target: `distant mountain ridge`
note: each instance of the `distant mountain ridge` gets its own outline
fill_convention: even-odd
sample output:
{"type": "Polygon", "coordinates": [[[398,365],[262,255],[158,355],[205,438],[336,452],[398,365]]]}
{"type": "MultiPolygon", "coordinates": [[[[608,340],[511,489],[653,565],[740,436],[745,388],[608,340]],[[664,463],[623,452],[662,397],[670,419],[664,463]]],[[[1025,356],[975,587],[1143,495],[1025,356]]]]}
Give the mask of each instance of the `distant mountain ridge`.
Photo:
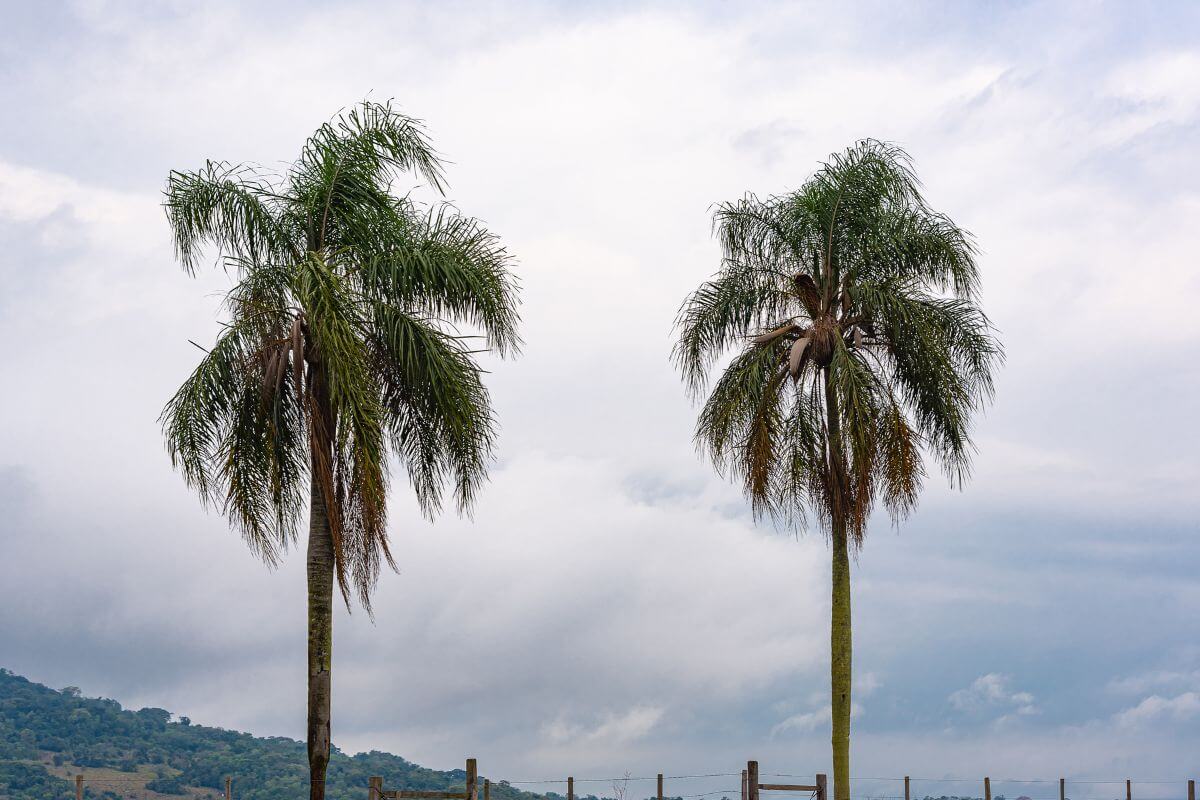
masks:
{"type": "MultiPolygon", "coordinates": [[[[308,795],[308,776],[305,743],[284,737],[256,737],[245,733],[191,724],[185,716],[173,722],[171,712],[160,708],[124,709],[114,700],[84,697],[73,687],[57,691],[0,668],[0,800],[75,800],[74,774],[85,775],[85,797],[97,800],[222,799],[226,775],[232,776],[236,800],[290,800],[308,795]]],[[[386,786],[419,789],[461,789],[465,782],[464,770],[440,771],[426,769],[392,754],[375,751],[349,756],[335,749],[329,765],[327,795],[330,800],[366,800],[369,776],[384,776],[386,786]]],[[[497,781],[491,787],[492,800],[547,800],[557,795],[536,795],[497,781]]]]}

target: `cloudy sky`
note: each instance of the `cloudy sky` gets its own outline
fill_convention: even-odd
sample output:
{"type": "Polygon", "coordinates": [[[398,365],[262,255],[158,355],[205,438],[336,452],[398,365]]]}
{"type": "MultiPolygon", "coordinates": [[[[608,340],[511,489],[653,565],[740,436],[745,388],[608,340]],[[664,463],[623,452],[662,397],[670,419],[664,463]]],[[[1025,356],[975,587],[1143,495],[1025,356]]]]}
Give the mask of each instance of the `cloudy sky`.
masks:
{"type": "MultiPolygon", "coordinates": [[[[0,41],[0,376],[0,664],[36,680],[266,735],[304,735],[304,620],[301,558],[269,572],[185,488],[164,454],[156,415],[217,329],[219,271],[190,279],[175,265],[160,202],[166,172],[215,158],[278,165],[292,158],[311,129],[359,98],[391,99],[423,120],[450,161],[451,199],[501,234],[519,261],[526,351],[518,361],[487,363],[503,429],[499,458],[473,520],[423,521],[398,484],[391,533],[401,570],[380,580],[374,624],[361,611],[337,617],[333,740],[344,750],[385,749],[442,769],[475,755],[494,778],[733,772],[753,757],[770,773],[827,771],[828,550],[819,535],[793,537],[753,526],[737,493],[696,457],[689,437],[695,412],[668,360],[674,314],[685,294],[718,266],[709,215],[714,201],[796,188],[826,155],[865,135],[899,142],[913,155],[932,202],[975,233],[983,250],[984,301],[1009,350],[995,405],[978,425],[976,475],[961,493],[932,480],[918,513],[897,531],[880,518],[855,568],[855,776],[1183,779],[1200,773],[1200,426],[1196,416],[1200,379],[1200,224],[1200,8],[1181,4],[964,3],[823,5],[616,3],[261,4],[6,3],[0,41]]],[[[999,784],[996,791],[1051,798],[1051,784],[999,784]]],[[[1141,798],[1178,797],[1182,784],[1144,784],[1141,798]]],[[[1072,796],[1116,797],[1116,785],[1078,784],[1072,796]]],[[[977,785],[922,782],[913,791],[982,791],[977,785]]],[[[863,780],[856,792],[894,796],[898,784],[863,780]]],[[[726,788],[716,781],[668,785],[668,792],[726,788]]]]}

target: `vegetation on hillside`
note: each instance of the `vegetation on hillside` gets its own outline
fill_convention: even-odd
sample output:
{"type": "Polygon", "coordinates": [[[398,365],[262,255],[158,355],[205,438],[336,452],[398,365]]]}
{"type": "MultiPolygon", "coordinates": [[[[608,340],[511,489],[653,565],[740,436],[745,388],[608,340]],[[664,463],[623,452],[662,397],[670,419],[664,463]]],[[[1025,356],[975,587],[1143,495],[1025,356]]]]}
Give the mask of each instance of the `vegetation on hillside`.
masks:
{"type": "MultiPolygon", "coordinates": [[[[304,796],[309,785],[305,742],[281,737],[256,737],[246,733],[193,724],[185,716],[173,721],[171,712],[160,708],[124,709],[114,700],[84,697],[72,686],[58,692],[0,668],[0,800],[73,800],[73,775],[80,772],[97,779],[88,781],[85,797],[103,800],[119,798],[222,797],[225,777],[233,776],[236,800],[277,800],[304,796]]],[[[328,796],[333,800],[365,800],[370,775],[384,776],[385,786],[421,789],[450,789],[464,786],[465,774],[461,769],[444,772],[423,768],[394,755],[376,751],[349,756],[333,748],[328,774],[328,796]]],[[[547,800],[542,796],[523,792],[497,781],[490,792],[494,800],[547,800]]]]}

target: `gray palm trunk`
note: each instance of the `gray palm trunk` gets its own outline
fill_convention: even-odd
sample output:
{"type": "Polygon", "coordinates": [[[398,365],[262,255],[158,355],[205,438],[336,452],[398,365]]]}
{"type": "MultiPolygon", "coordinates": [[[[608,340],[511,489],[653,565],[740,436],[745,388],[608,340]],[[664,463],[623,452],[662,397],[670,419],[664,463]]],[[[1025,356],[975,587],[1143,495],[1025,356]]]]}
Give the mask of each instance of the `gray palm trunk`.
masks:
{"type": "Polygon", "coordinates": [[[849,550],[847,523],[847,485],[836,392],[826,369],[825,380],[827,426],[828,479],[831,485],[831,545],[832,553],[831,586],[831,736],[834,782],[834,800],[850,800],[850,722],[851,714],[852,638],[849,550]]]}
{"type": "Polygon", "coordinates": [[[318,462],[329,463],[332,457],[332,445],[330,438],[336,422],[317,362],[311,357],[309,376],[317,412],[314,416],[314,425],[310,474],[310,527],[307,558],[308,610],[308,696],[307,741],[310,772],[310,800],[324,800],[331,741],[331,679],[333,586],[335,578],[335,557],[331,523],[326,503],[326,495],[321,483],[318,462]]]}
{"type": "Polygon", "coordinates": [[[307,736],[310,771],[310,800],[324,800],[326,774],[330,752],[331,657],[332,645],[332,603],[334,576],[334,554],[332,536],[323,494],[316,475],[311,478],[310,527],[307,558],[308,612],[308,703],[307,736]]]}

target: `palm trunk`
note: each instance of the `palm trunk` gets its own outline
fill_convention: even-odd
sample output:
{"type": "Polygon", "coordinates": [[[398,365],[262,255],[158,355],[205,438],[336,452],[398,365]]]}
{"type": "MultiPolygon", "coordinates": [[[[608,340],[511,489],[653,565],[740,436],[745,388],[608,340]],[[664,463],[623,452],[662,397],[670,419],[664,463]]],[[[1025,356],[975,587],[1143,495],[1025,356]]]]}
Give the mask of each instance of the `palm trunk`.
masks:
{"type": "Polygon", "coordinates": [[[850,800],[850,737],[852,670],[852,630],[848,532],[846,508],[848,503],[844,451],[841,440],[838,401],[827,370],[825,380],[827,424],[827,443],[829,478],[832,490],[831,505],[832,592],[831,605],[831,738],[834,782],[834,800],[850,800]]]}
{"type": "Polygon", "coordinates": [[[311,482],[310,525],[307,559],[308,607],[308,704],[307,739],[310,770],[310,800],[325,800],[325,781],[331,744],[330,717],[332,629],[332,601],[334,574],[334,553],[332,535],[324,497],[315,473],[311,482]]]}
{"type": "Polygon", "coordinates": [[[847,535],[843,521],[840,532],[834,530],[832,538],[832,602],[831,625],[831,680],[832,742],[834,789],[834,800],[850,800],[850,781],[849,777],[852,668],[852,632],[850,578],[847,535]]]}

